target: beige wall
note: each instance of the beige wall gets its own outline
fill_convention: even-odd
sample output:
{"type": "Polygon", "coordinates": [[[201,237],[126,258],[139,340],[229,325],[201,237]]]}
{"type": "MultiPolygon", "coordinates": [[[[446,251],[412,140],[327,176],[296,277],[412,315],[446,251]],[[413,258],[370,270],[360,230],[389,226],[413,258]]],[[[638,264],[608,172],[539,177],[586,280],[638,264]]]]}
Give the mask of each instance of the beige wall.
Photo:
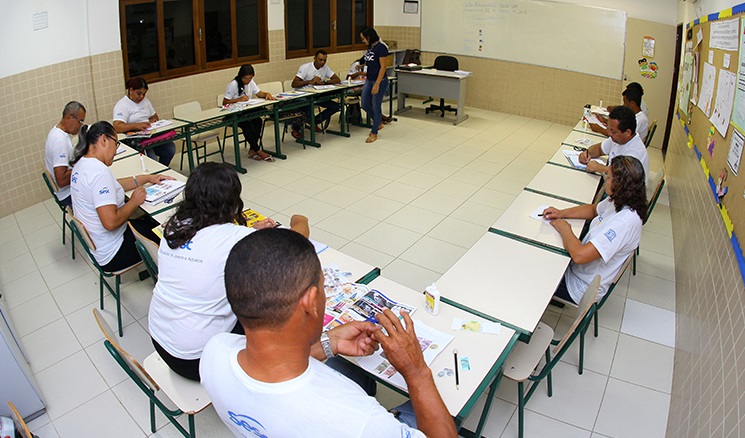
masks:
{"type": "Polygon", "coordinates": [[[674,240],[676,275],[676,342],[671,401],[667,430],[667,437],[741,437],[745,432],[745,400],[741,396],[745,388],[745,287],[729,240],[720,215],[713,201],[711,191],[693,151],[687,147],[685,133],[676,118],[672,126],[666,166],[674,240]]]}

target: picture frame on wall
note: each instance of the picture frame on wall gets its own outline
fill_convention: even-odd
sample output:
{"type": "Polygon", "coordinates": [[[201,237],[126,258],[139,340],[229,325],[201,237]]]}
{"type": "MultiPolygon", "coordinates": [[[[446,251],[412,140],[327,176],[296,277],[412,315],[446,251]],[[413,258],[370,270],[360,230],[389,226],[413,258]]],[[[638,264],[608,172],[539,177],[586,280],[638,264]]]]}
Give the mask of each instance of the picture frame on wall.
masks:
{"type": "Polygon", "coordinates": [[[404,0],[403,8],[403,12],[409,14],[418,14],[419,10],[419,1],[417,0],[404,0]]]}

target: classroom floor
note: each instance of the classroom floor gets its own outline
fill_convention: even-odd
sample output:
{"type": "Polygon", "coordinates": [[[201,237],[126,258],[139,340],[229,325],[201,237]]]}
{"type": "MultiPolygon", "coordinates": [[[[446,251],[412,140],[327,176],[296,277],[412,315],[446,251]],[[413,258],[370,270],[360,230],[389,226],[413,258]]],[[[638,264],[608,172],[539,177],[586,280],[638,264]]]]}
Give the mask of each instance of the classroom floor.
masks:
{"type": "MultiPolygon", "coordinates": [[[[318,137],[324,146],[305,150],[288,140],[282,146],[289,159],[270,164],[243,159],[249,174],[242,176],[245,205],[286,223],[291,213],[308,215],[313,238],[382,269],[383,275],[419,291],[446,271],[489,227],[557,149],[572,127],[513,115],[468,108],[469,119],[456,127],[449,121],[415,108],[381,131],[377,143],[364,144],[368,131],[355,126],[349,139],[328,134],[318,137]]],[[[47,413],[30,423],[31,430],[42,438],[105,436],[109,437],[180,436],[158,412],[158,432],[151,435],[147,399],[106,352],[91,312],[98,299],[98,277],[82,256],[72,260],[67,246],[61,246],[60,213],[50,199],[0,220],[0,283],[14,322],[48,406],[47,413]]],[[[527,437],[664,437],[671,393],[675,335],[675,282],[670,210],[666,190],[644,230],[636,277],[626,274],[600,313],[600,337],[587,336],[585,373],[578,376],[576,344],[554,370],[554,396],[548,399],[543,385],[527,405],[526,432],[527,437]]],[[[123,288],[124,348],[140,361],[154,350],[147,332],[147,313],[153,284],[128,274],[123,288]]],[[[500,386],[484,435],[492,438],[517,436],[516,385],[504,379],[500,386]]],[[[198,435],[205,437],[232,436],[210,407],[196,417],[198,435]]],[[[550,307],[542,318],[561,334],[571,321],[571,311],[550,307]]],[[[663,164],[660,151],[649,149],[653,172],[663,164]]],[[[386,406],[396,402],[398,396],[382,388],[379,397],[386,406]]],[[[473,430],[480,410],[480,404],[465,424],[473,430]]],[[[112,323],[113,299],[106,298],[106,315],[112,323]]]]}

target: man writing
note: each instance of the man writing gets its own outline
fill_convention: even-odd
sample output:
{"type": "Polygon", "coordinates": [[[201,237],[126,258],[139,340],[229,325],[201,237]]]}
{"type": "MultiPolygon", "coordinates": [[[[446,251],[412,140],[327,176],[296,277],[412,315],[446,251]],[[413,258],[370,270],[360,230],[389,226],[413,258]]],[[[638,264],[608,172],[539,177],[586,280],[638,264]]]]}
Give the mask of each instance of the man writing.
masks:
{"type": "Polygon", "coordinates": [[[73,169],[68,164],[72,157],[73,145],[71,136],[77,135],[85,121],[86,113],[85,107],[79,102],[71,101],[64,107],[61,121],[51,129],[47,137],[45,148],[45,168],[53,177],[59,189],[55,194],[60,203],[66,206],[72,207],[70,195],[70,177],[73,169]]]}
{"type": "Polygon", "coordinates": [[[624,155],[633,156],[641,162],[644,169],[645,181],[649,178],[649,157],[645,146],[636,130],[636,119],[632,110],[623,106],[613,108],[609,115],[608,124],[608,138],[601,142],[593,145],[579,155],[579,161],[587,166],[587,172],[607,173],[609,167],[591,160],[607,154],[610,162],[615,156],[624,155]]]}
{"type": "MultiPolygon", "coordinates": [[[[636,127],[635,132],[639,134],[640,137],[643,141],[646,137],[649,129],[649,123],[647,115],[641,110],[642,93],[637,87],[628,87],[622,94],[623,106],[632,110],[635,115],[636,121],[636,127]]],[[[590,125],[592,131],[605,135],[609,135],[608,129],[594,123],[590,125]]],[[[601,116],[597,117],[603,122],[607,121],[601,116]]]]}
{"type": "Polygon", "coordinates": [[[265,229],[251,234],[235,245],[228,258],[225,271],[226,293],[232,308],[245,330],[246,335],[221,334],[212,338],[204,349],[200,371],[203,385],[209,394],[218,414],[236,436],[357,436],[361,437],[418,436],[456,436],[455,425],[435,386],[431,371],[424,361],[411,318],[404,312],[403,323],[388,309],[376,317],[388,334],[370,322],[352,322],[338,327],[321,336],[325,307],[324,276],[312,244],[300,234],[284,229],[265,229]],[[319,361],[338,354],[358,356],[371,354],[380,343],[390,362],[406,379],[419,431],[399,421],[351,381],[319,361]],[[263,263],[244,263],[261,258],[263,263]]]}
{"type": "MultiPolygon", "coordinates": [[[[299,88],[310,85],[326,85],[339,84],[341,80],[326,64],[328,55],[326,51],[322,50],[318,50],[315,54],[312,62],[301,65],[291,84],[293,88],[299,88]]],[[[337,102],[331,101],[327,101],[316,104],[324,109],[319,115],[316,121],[317,125],[315,129],[318,133],[322,130],[320,126],[329,120],[334,114],[340,110],[340,106],[337,102]]],[[[299,138],[294,134],[299,132],[301,128],[296,123],[292,127],[294,137],[299,138]]],[[[307,118],[310,119],[310,115],[306,114],[307,118]]]]}

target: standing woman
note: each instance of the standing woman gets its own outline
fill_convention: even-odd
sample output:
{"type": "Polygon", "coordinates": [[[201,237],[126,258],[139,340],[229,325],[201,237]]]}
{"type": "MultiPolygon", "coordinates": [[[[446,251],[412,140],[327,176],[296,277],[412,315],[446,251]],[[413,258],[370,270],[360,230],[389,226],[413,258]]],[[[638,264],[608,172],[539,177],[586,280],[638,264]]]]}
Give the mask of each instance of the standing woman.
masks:
{"type": "MultiPolygon", "coordinates": [[[[73,166],[70,185],[74,215],[82,222],[96,247],[92,253],[101,268],[109,273],[129,267],[141,260],[135,246],[135,237],[127,223],[130,216],[145,201],[146,193],[142,186],[147,183],[157,184],[164,180],[173,178],[162,175],[141,175],[116,179],[108,167],[112,164],[119,143],[114,127],[106,121],[100,121],[90,126],[83,126],[80,131],[78,143],[74,150],[70,165],[73,166]],[[134,189],[128,201],[124,203],[124,192],[134,189]]],[[[139,232],[157,242],[157,236],[151,231],[155,224],[145,219],[135,219],[130,222],[139,232]]]]}
{"type": "MultiPolygon", "coordinates": [[[[270,93],[261,91],[253,80],[255,73],[254,68],[249,64],[245,64],[240,67],[238,74],[227,86],[222,103],[224,105],[248,101],[254,95],[269,100],[276,100],[270,93]]],[[[274,160],[271,155],[260,149],[258,141],[261,133],[262,122],[260,118],[254,118],[254,119],[242,122],[238,124],[242,131],[246,142],[250,145],[249,158],[259,161],[273,162],[274,160]]]]}
{"type": "MultiPolygon", "coordinates": [[[[243,202],[241,198],[241,182],[233,169],[222,163],[206,162],[198,166],[187,180],[182,201],[174,214],[165,225],[164,235],[159,248],[159,274],[149,309],[149,329],[154,347],[166,364],[179,375],[199,382],[199,366],[202,350],[211,337],[220,333],[244,333],[227,300],[225,288],[224,271],[228,255],[235,244],[256,229],[272,227],[277,224],[271,219],[264,219],[248,229],[243,213],[243,202]]],[[[290,220],[291,229],[308,238],[308,218],[294,214],[290,220]]],[[[269,260],[249,260],[245,263],[273,263],[269,260]]]]}
{"type": "MultiPolygon", "coordinates": [[[[140,77],[136,77],[128,80],[126,84],[127,91],[127,95],[121,98],[114,107],[113,116],[113,125],[117,133],[125,133],[131,131],[141,131],[149,128],[151,124],[159,120],[158,116],[146,95],[149,88],[145,79],[140,77]]],[[[166,142],[152,148],[148,148],[146,152],[149,157],[168,167],[175,153],[176,149],[174,142],[166,142]]]]}
{"type": "Polygon", "coordinates": [[[372,128],[371,132],[366,140],[366,143],[371,143],[377,140],[378,131],[383,127],[381,123],[382,119],[382,101],[388,86],[388,80],[386,74],[388,50],[387,46],[380,41],[380,38],[374,29],[369,27],[362,30],[360,35],[363,43],[368,45],[368,49],[364,56],[365,64],[367,68],[367,72],[366,81],[362,91],[362,107],[372,119],[372,128]]]}

